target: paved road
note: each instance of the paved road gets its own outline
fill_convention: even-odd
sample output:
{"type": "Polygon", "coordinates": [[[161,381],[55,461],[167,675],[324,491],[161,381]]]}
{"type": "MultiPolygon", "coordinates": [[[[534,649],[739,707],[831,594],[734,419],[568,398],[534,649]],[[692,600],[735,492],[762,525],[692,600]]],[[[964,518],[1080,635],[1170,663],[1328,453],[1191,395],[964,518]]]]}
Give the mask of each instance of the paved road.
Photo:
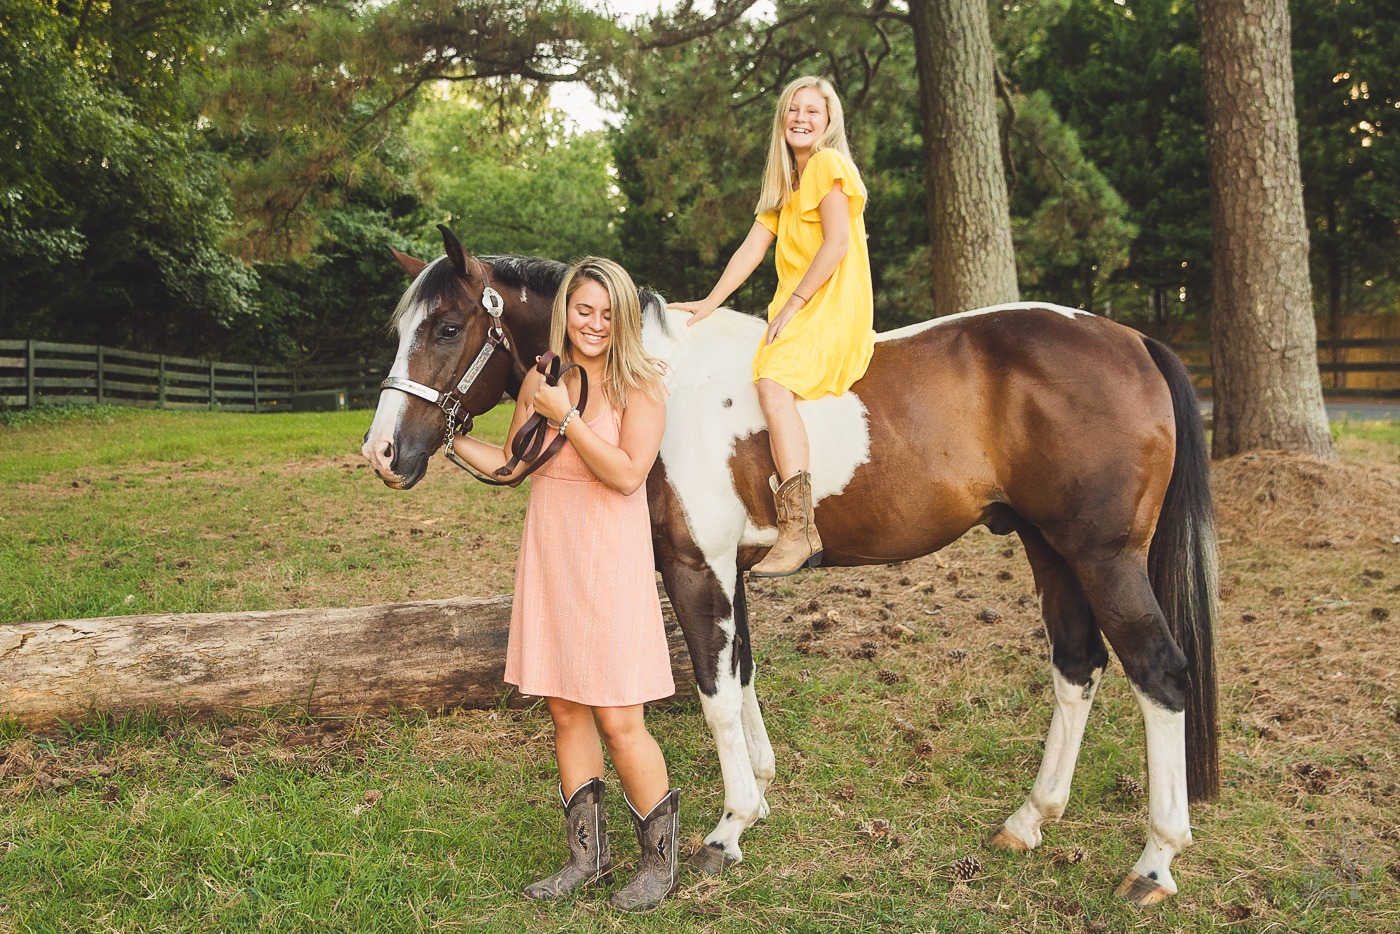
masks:
{"type": "MultiPolygon", "coordinates": [[[[1360,402],[1332,401],[1325,404],[1330,421],[1400,421],[1400,402],[1360,402]]],[[[1201,406],[1203,415],[1209,416],[1212,411],[1212,401],[1203,399],[1201,406]]]]}

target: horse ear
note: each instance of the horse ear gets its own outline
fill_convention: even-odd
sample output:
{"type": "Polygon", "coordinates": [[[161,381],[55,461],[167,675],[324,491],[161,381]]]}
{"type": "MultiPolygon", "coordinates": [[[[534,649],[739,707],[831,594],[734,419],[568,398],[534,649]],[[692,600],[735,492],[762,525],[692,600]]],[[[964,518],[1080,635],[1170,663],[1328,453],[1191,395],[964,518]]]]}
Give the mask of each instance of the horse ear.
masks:
{"type": "Polygon", "coordinates": [[[399,263],[411,279],[415,279],[427,265],[425,262],[400,251],[391,246],[386,245],[393,258],[399,263]]]}
{"type": "Polygon", "coordinates": [[[471,281],[476,277],[468,269],[466,262],[466,254],[454,233],[446,225],[438,224],[438,228],[443,237],[445,252],[455,272],[464,280],[471,281]]]}

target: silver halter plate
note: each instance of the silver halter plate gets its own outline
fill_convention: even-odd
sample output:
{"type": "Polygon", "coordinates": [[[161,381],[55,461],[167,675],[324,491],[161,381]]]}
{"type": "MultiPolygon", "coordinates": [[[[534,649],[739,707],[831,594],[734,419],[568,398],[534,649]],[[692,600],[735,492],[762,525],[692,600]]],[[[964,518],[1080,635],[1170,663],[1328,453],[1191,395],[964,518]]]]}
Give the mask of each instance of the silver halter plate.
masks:
{"type": "Polygon", "coordinates": [[[501,326],[501,318],[504,304],[501,295],[492,287],[486,286],[482,294],[482,304],[486,311],[493,318],[487,340],[466,372],[451,391],[444,393],[406,377],[388,376],[380,384],[380,390],[395,389],[418,397],[447,411],[446,404],[452,401],[454,414],[463,396],[467,393],[491,357],[498,343],[509,351],[509,343],[501,326]]]}

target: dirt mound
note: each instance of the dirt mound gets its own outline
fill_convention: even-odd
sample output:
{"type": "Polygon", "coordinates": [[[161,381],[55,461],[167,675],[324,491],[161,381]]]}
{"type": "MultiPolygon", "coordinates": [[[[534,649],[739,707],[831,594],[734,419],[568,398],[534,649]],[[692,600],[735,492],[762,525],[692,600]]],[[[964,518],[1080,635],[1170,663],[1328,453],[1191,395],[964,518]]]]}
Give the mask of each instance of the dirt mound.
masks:
{"type": "Polygon", "coordinates": [[[1213,464],[1212,483],[1221,538],[1265,534],[1276,543],[1318,547],[1380,541],[1389,543],[1400,534],[1400,469],[1324,461],[1304,455],[1273,451],[1245,453],[1213,464]]]}

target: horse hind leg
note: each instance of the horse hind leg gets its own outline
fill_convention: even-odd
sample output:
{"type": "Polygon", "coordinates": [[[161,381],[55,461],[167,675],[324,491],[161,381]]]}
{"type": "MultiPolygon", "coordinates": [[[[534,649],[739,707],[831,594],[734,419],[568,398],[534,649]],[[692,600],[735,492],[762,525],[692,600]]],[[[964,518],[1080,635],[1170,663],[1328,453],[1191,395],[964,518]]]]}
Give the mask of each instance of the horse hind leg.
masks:
{"type": "Polygon", "coordinates": [[[1082,589],[1069,567],[1033,527],[1021,527],[1019,531],[1031,562],[1052,653],[1052,679],[1054,687],[1054,708],[1041,764],[1027,801],[989,836],[989,845],[1015,851],[1030,851],[1042,842],[1042,824],[1063,816],[1069,797],[1073,775],[1092,703],[1109,657],[1082,589]]]}
{"type": "Polygon", "coordinates": [[[1097,619],[1120,661],[1144,717],[1148,779],[1149,825],[1144,851],[1116,892],[1141,908],[1156,904],[1178,892],[1170,871],[1171,860],[1192,842],[1188,812],[1185,711],[1188,687],[1187,659],[1170,635],[1167,623],[1151,589],[1145,564],[1128,558],[1119,558],[1079,568],[1079,576],[1097,619]]]}

